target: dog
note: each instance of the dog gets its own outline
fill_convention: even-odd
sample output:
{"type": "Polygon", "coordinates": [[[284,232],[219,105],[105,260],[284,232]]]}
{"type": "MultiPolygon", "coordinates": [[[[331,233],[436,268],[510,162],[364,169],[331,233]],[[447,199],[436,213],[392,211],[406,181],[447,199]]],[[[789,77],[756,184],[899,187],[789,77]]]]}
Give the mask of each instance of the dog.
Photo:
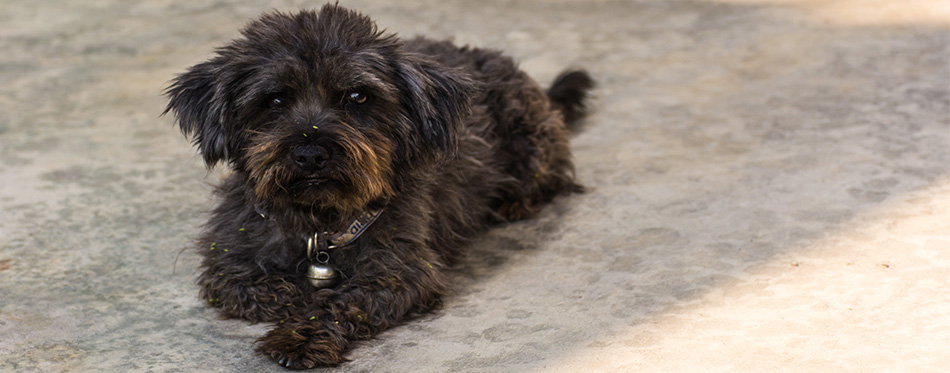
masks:
{"type": "Polygon", "coordinates": [[[468,240],[493,225],[528,218],[557,196],[584,191],[575,178],[568,134],[585,114],[585,102],[594,82],[584,70],[565,70],[546,92],[499,51],[456,46],[449,42],[418,38],[405,41],[380,30],[369,17],[330,3],[317,11],[266,14],[244,27],[241,37],[216,50],[215,56],[175,77],[164,91],[169,101],[163,115],[172,112],[183,134],[193,140],[209,169],[224,162],[231,171],[215,190],[219,200],[196,244],[202,259],[198,281],[200,296],[225,317],[275,325],[257,342],[257,351],[289,369],[339,365],[354,341],[364,340],[436,307],[449,286],[448,275],[468,240]]]}

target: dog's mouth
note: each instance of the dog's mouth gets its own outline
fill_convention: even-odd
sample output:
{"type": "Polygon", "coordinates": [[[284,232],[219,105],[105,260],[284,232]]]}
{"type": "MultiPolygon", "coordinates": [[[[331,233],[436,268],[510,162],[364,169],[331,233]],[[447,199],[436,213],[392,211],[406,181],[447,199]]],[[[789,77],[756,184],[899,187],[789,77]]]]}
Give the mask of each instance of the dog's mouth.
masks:
{"type": "Polygon", "coordinates": [[[308,205],[316,203],[325,203],[338,195],[340,187],[340,181],[336,179],[324,175],[320,176],[310,176],[302,177],[292,182],[287,190],[290,198],[293,203],[308,205]]]}
{"type": "Polygon", "coordinates": [[[301,178],[294,182],[290,187],[294,190],[302,190],[309,189],[315,187],[324,186],[332,181],[330,178],[321,176],[310,176],[301,178]]]}

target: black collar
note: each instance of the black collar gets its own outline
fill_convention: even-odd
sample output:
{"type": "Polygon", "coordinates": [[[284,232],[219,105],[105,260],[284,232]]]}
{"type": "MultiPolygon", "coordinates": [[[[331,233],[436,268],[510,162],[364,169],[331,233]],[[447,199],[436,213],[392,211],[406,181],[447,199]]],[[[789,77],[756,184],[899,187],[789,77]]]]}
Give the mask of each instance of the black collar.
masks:
{"type": "MultiPolygon", "coordinates": [[[[308,258],[315,247],[320,251],[342,247],[352,244],[361,235],[365,232],[368,228],[382,213],[384,209],[366,211],[351,222],[344,231],[330,235],[327,231],[318,231],[312,235],[304,235],[304,240],[308,241],[308,258]]],[[[268,218],[263,209],[259,206],[253,206],[254,210],[264,219],[268,218]]]]}
{"type": "Polygon", "coordinates": [[[344,231],[327,237],[329,233],[318,231],[311,236],[306,237],[307,243],[307,256],[309,260],[325,264],[329,261],[328,250],[346,246],[351,244],[381,215],[383,210],[366,211],[352,222],[348,226],[344,231]]]}
{"type": "MultiPolygon", "coordinates": [[[[371,224],[382,214],[383,209],[364,212],[348,225],[344,231],[330,236],[326,238],[328,242],[326,249],[331,249],[346,246],[354,242],[360,235],[364,233],[371,224]]],[[[312,238],[317,240],[319,236],[327,237],[328,232],[319,233],[314,234],[312,238]]]]}

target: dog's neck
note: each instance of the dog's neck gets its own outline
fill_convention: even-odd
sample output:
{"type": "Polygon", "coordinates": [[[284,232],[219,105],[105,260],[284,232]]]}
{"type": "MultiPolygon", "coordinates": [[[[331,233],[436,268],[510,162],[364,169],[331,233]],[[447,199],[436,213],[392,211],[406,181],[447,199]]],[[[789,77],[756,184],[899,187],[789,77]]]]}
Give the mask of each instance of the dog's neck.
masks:
{"type": "MultiPolygon", "coordinates": [[[[220,188],[220,193],[232,197],[231,201],[241,204],[246,215],[243,219],[255,220],[260,218],[287,237],[301,237],[305,240],[317,233],[325,234],[330,238],[350,231],[354,224],[358,225],[362,221],[367,221],[367,216],[378,216],[387,204],[383,201],[374,201],[361,209],[350,211],[341,211],[335,208],[292,204],[288,205],[283,204],[277,205],[272,201],[262,199],[255,195],[252,189],[246,188],[247,182],[247,174],[236,174],[227,180],[220,188]]],[[[232,205],[232,208],[242,209],[242,207],[232,205]]]]}
{"type": "MultiPolygon", "coordinates": [[[[351,220],[343,229],[333,229],[329,226],[325,228],[315,228],[310,230],[305,234],[300,235],[306,238],[312,237],[316,237],[321,234],[326,235],[326,240],[332,245],[338,247],[346,246],[354,242],[382,213],[384,209],[374,209],[365,211],[351,220]]],[[[264,219],[272,220],[279,226],[281,225],[275,217],[268,214],[264,208],[259,205],[251,206],[256,213],[264,219]]],[[[317,222],[316,226],[320,226],[317,222]]]]}
{"type": "Polygon", "coordinates": [[[318,234],[324,234],[331,245],[338,246],[346,246],[356,240],[383,212],[382,208],[368,208],[357,214],[343,214],[333,211],[310,211],[304,212],[300,209],[276,208],[267,208],[264,204],[259,203],[248,206],[262,218],[271,221],[282,231],[295,236],[299,236],[305,238],[314,237],[318,234]]]}

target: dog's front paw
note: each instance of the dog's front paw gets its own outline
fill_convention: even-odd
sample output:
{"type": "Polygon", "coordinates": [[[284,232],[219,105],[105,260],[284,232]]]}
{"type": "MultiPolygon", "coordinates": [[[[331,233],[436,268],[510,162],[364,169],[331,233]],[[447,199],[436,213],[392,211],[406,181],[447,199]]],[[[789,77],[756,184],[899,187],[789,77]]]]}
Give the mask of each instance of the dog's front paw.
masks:
{"type": "Polygon", "coordinates": [[[292,369],[309,369],[318,366],[334,366],[344,362],[343,355],[349,342],[344,336],[338,325],[316,321],[308,321],[299,323],[283,324],[272,330],[258,340],[259,344],[258,351],[269,357],[282,366],[292,369]]]}

